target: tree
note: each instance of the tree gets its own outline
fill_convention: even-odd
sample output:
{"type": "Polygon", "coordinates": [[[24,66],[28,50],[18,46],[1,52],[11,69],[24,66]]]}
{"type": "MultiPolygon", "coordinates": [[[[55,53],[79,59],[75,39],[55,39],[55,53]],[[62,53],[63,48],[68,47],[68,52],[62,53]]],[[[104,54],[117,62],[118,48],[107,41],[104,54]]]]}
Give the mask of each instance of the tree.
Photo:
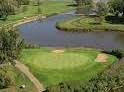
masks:
{"type": "Polygon", "coordinates": [[[7,1],[9,0],[0,0],[0,18],[6,19],[6,18],[8,15],[9,14],[13,12],[14,10],[13,11],[14,7],[11,5],[13,4],[9,4],[11,3],[7,1]]]}
{"type": "Polygon", "coordinates": [[[103,2],[100,1],[96,3],[96,12],[98,16],[105,16],[108,12],[108,10],[106,4],[103,2]]]}
{"type": "Polygon", "coordinates": [[[17,1],[21,1],[21,5],[28,5],[30,2],[30,0],[19,0],[17,1]]]}
{"type": "Polygon", "coordinates": [[[15,14],[15,10],[21,6],[22,4],[25,5],[29,4],[30,1],[28,0],[0,0],[0,18],[4,19],[5,20],[9,14],[15,14]]]}
{"type": "Polygon", "coordinates": [[[99,24],[103,21],[105,16],[107,15],[108,11],[107,7],[105,3],[101,1],[100,1],[96,3],[96,11],[97,17],[96,18],[96,22],[99,24]]]}
{"type": "Polygon", "coordinates": [[[111,14],[112,13],[117,16],[118,16],[121,12],[124,17],[124,0],[110,0],[108,3],[111,14]]]}
{"type": "Polygon", "coordinates": [[[0,31],[0,64],[1,64],[9,62],[13,63],[13,60],[17,59],[20,53],[23,46],[23,41],[19,38],[19,34],[18,34],[16,29],[12,28],[6,29],[2,28],[0,31]]]}
{"type": "Polygon", "coordinates": [[[38,14],[41,14],[42,11],[40,5],[44,2],[41,0],[36,0],[36,4],[38,8],[37,9],[38,14]]]}
{"type": "Polygon", "coordinates": [[[77,5],[77,6],[88,5],[92,5],[93,1],[91,0],[75,0],[75,1],[77,5]]]}

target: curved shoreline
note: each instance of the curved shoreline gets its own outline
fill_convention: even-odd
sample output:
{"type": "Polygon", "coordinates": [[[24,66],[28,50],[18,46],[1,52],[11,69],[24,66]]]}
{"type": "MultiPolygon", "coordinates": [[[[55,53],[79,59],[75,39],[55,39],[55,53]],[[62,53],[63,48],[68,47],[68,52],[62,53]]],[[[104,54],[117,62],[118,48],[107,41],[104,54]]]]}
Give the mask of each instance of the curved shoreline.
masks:
{"type": "Polygon", "coordinates": [[[104,25],[104,23],[102,24],[89,24],[92,23],[93,19],[92,18],[83,16],[84,17],[80,17],[72,19],[71,19],[56,23],[56,28],[62,31],[75,32],[98,32],[109,31],[107,32],[111,31],[120,32],[124,32],[124,25],[122,24],[109,24],[108,22],[108,25],[106,21],[104,25]]]}
{"type": "MultiPolygon", "coordinates": [[[[27,17],[17,21],[14,23],[10,24],[10,25],[14,24],[13,27],[16,27],[20,25],[34,21],[37,21],[39,19],[45,19],[51,16],[57,15],[59,13],[55,13],[45,16],[43,16],[39,15],[27,18],[27,17]],[[16,25],[16,23],[17,23],[17,24],[16,25]]],[[[60,14],[61,14],[61,13],[60,12],[60,14]]]]}
{"type": "MultiPolygon", "coordinates": [[[[10,27],[8,26],[16,27],[23,24],[31,22],[37,20],[38,17],[39,19],[39,16],[34,16],[32,17],[28,17],[30,18],[25,17],[25,18],[18,20],[15,22],[9,23],[3,26],[4,27],[10,27]]],[[[2,28],[1,26],[0,28],[2,28]]]]}
{"type": "Polygon", "coordinates": [[[111,29],[90,29],[76,28],[70,28],[57,26],[55,27],[61,31],[74,32],[112,32],[110,31],[119,32],[124,32],[124,30],[119,30],[113,29],[115,30],[111,29]]]}
{"type": "Polygon", "coordinates": [[[39,16],[32,16],[34,17],[26,18],[19,20],[15,23],[14,23],[13,27],[16,27],[23,24],[31,22],[37,20],[38,17],[39,19],[39,16]]]}
{"type": "MultiPolygon", "coordinates": [[[[25,17],[22,19],[18,20],[15,22],[10,23],[3,26],[3,27],[7,27],[13,25],[11,26],[16,27],[20,25],[34,21],[37,21],[39,19],[45,19],[49,17],[53,16],[64,13],[66,12],[62,12],[60,13],[53,13],[45,16],[41,15],[37,15],[29,17],[25,17]],[[43,17],[45,18],[42,18],[43,17]]],[[[0,28],[2,28],[1,26],[0,28]]]]}

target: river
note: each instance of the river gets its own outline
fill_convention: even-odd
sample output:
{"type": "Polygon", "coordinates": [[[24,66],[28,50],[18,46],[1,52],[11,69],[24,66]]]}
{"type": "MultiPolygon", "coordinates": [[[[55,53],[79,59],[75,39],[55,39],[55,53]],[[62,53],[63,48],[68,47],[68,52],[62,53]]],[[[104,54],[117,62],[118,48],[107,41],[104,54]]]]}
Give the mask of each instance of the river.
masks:
{"type": "Polygon", "coordinates": [[[19,26],[19,31],[21,35],[22,38],[26,40],[25,41],[31,44],[37,44],[42,46],[43,47],[88,47],[92,48],[107,49],[124,49],[124,32],[67,32],[58,30],[55,26],[57,21],[58,22],[69,18],[71,18],[75,15],[59,14],[58,15],[52,16],[42,21],[34,21],[29,23],[23,24],[19,26]]]}

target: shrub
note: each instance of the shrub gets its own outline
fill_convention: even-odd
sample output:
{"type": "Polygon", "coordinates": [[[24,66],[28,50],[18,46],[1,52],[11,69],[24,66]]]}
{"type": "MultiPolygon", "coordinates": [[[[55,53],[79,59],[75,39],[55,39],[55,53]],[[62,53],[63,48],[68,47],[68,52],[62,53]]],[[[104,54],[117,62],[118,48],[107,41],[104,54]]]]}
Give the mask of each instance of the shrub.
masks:
{"type": "Polygon", "coordinates": [[[23,42],[19,37],[19,35],[16,29],[12,28],[4,29],[3,27],[0,31],[0,64],[7,63],[8,62],[12,62],[13,64],[13,60],[17,59],[20,53],[23,46],[23,42]]]}
{"type": "Polygon", "coordinates": [[[103,51],[103,53],[105,53],[113,55],[120,59],[124,56],[123,55],[122,51],[118,50],[113,50],[109,51],[103,51]]]}
{"type": "Polygon", "coordinates": [[[8,70],[8,66],[5,66],[1,67],[0,65],[0,89],[6,88],[13,84],[12,79],[12,75],[8,74],[11,72],[8,70]]]}

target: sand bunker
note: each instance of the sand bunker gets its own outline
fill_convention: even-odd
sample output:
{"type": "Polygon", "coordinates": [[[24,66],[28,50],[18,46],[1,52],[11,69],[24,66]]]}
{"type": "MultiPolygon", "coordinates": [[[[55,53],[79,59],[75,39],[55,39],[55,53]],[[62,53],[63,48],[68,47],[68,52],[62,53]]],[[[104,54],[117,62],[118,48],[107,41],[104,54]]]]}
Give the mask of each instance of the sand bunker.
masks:
{"type": "Polygon", "coordinates": [[[107,54],[101,53],[103,54],[98,54],[96,60],[98,62],[107,62],[108,56],[107,54]]]}
{"type": "Polygon", "coordinates": [[[51,52],[56,53],[64,53],[66,51],[62,50],[54,50],[51,52]]]}

